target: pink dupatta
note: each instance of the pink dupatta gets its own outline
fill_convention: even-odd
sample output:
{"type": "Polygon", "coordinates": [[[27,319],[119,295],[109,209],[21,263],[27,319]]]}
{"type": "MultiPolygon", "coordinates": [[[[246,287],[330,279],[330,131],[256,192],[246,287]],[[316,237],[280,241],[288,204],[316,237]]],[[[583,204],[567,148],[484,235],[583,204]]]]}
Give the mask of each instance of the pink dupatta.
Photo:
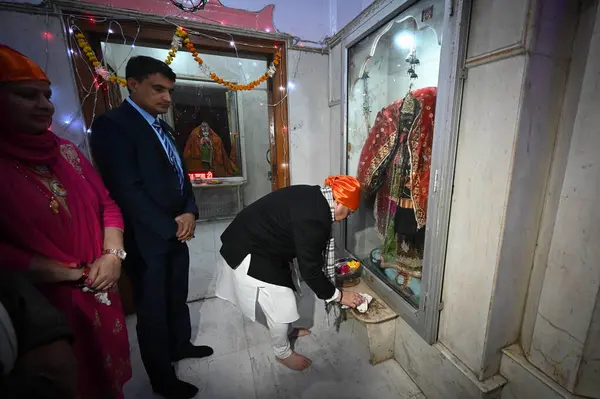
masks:
{"type": "MultiPolygon", "coordinates": [[[[29,151],[21,151],[22,147],[12,145],[19,135],[0,134],[0,201],[3,205],[0,209],[0,267],[26,269],[35,253],[66,264],[90,264],[100,257],[103,246],[103,229],[109,227],[123,228],[123,220],[119,209],[111,198],[94,168],[72,143],[61,139],[49,131],[30,138],[35,142],[29,151]],[[33,163],[48,163],[67,191],[68,212],[61,206],[57,215],[49,207],[51,192],[35,178],[26,165],[33,163]]],[[[53,284],[39,287],[51,303],[65,314],[75,334],[74,350],[78,361],[78,396],[83,399],[106,397],[123,398],[122,387],[131,376],[128,340],[124,316],[117,290],[109,292],[110,306],[99,303],[93,294],[84,292],[68,284],[53,284]]]]}

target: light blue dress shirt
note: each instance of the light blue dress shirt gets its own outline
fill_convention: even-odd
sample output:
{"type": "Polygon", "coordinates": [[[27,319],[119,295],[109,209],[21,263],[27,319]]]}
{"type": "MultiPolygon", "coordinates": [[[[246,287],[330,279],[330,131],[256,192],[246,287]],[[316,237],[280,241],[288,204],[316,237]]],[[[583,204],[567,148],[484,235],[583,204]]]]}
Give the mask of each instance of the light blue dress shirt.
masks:
{"type": "MultiPolygon", "coordinates": [[[[153,124],[157,118],[155,118],[136,104],[129,96],[126,100],[132,106],[141,114],[148,123],[155,133],[165,152],[168,157],[168,151],[160,137],[160,135],[153,125],[153,124]]],[[[175,156],[178,163],[181,168],[182,166],[181,160],[178,151],[175,151],[175,156]]],[[[174,143],[173,147],[176,148],[176,144],[174,143]]],[[[164,132],[168,135],[166,131],[164,132]]]]}

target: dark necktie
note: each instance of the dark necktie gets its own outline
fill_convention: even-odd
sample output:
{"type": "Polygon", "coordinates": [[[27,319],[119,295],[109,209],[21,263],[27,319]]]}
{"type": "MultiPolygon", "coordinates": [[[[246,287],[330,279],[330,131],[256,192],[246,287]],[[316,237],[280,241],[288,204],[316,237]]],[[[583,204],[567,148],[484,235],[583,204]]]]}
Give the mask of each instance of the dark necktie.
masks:
{"type": "Polygon", "coordinates": [[[176,155],[176,151],[174,143],[171,141],[166,133],[163,129],[158,118],[154,121],[153,126],[159,134],[159,137],[166,151],[169,160],[172,165],[175,169],[177,173],[179,179],[180,189],[183,193],[184,179],[184,173],[182,167],[178,161],[176,155]]]}

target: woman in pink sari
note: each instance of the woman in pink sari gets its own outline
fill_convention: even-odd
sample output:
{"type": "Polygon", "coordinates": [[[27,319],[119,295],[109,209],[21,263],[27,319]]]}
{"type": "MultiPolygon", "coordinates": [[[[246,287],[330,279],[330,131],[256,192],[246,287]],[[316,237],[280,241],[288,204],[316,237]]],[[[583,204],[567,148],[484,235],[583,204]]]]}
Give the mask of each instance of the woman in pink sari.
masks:
{"type": "Polygon", "coordinates": [[[78,399],[112,399],[123,398],[122,387],[131,377],[128,339],[123,311],[116,287],[124,257],[122,233],[123,223],[120,211],[111,198],[94,168],[72,143],[58,137],[49,130],[54,110],[51,100],[50,82],[42,70],[28,58],[5,46],[0,46],[0,185],[0,267],[21,270],[37,283],[40,290],[56,308],[64,313],[75,336],[73,347],[78,365],[78,399]]]}

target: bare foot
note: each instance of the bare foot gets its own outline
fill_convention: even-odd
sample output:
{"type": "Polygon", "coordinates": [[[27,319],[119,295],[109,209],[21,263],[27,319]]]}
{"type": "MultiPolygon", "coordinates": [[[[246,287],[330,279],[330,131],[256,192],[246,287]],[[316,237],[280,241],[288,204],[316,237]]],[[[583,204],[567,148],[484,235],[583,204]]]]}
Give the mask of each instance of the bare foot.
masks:
{"type": "Polygon", "coordinates": [[[290,334],[289,333],[289,338],[291,339],[295,339],[306,336],[311,334],[311,332],[309,329],[303,328],[294,328],[290,334]]]}
{"type": "Polygon", "coordinates": [[[293,351],[290,356],[284,359],[277,359],[280,363],[289,368],[294,370],[301,371],[311,366],[312,362],[311,360],[293,351]]]}

